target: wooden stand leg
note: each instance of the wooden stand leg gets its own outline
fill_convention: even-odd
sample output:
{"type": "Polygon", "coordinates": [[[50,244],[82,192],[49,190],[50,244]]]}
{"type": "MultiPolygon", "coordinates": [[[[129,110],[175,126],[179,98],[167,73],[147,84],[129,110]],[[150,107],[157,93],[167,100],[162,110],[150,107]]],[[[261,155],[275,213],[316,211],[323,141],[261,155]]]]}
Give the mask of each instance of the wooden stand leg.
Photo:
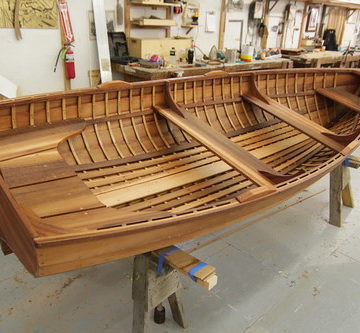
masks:
{"type": "Polygon", "coordinates": [[[172,313],[173,319],[177,322],[180,327],[186,328],[188,327],[188,323],[185,319],[183,304],[181,300],[181,298],[180,291],[176,291],[176,292],[169,296],[168,300],[169,302],[172,313]]]}
{"type": "Polygon", "coordinates": [[[144,255],[140,255],[135,257],[134,261],[133,272],[132,297],[134,302],[133,307],[133,318],[132,333],[145,333],[148,325],[150,316],[148,306],[148,295],[147,274],[149,263],[149,259],[144,255]]]}
{"type": "Polygon", "coordinates": [[[178,272],[165,263],[164,266],[164,274],[161,276],[157,276],[156,268],[156,264],[151,258],[151,254],[136,255],[134,260],[132,296],[134,302],[133,315],[133,320],[132,333],[143,333],[147,332],[150,318],[150,311],[167,299],[169,300],[174,320],[182,327],[186,329],[187,325],[184,315],[184,311],[180,296],[180,289],[182,288],[179,277],[178,272]]]}
{"type": "Polygon", "coordinates": [[[343,167],[343,181],[342,200],[344,205],[351,208],[354,208],[354,202],[351,188],[350,175],[350,171],[348,167],[343,167]]]}
{"type": "Polygon", "coordinates": [[[341,213],[343,181],[343,167],[344,166],[340,165],[330,173],[330,210],[329,223],[334,226],[341,227],[341,213]]]}

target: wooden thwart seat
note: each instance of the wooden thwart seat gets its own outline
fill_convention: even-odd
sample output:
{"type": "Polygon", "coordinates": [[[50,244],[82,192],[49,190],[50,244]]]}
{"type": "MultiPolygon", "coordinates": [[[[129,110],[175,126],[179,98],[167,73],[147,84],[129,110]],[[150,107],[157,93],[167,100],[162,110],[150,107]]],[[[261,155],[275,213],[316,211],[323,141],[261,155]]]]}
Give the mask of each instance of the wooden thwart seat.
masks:
{"type": "Polygon", "coordinates": [[[360,129],[348,135],[339,135],[312,121],[281,104],[269,98],[258,90],[254,83],[251,90],[251,93],[243,95],[244,99],[269,113],[275,117],[287,123],[317,141],[332,149],[345,155],[349,152],[346,146],[352,142],[360,133],[360,129]]]}
{"type": "Polygon", "coordinates": [[[343,89],[337,88],[317,88],[316,92],[334,101],[340,103],[349,108],[357,112],[360,112],[360,97],[347,91],[343,89]]]}
{"type": "Polygon", "coordinates": [[[170,84],[168,83],[165,91],[168,108],[156,106],[153,108],[164,117],[173,123],[219,157],[223,161],[231,166],[259,186],[264,186],[271,187],[275,184],[285,180],[289,178],[289,176],[284,175],[274,170],[266,164],[262,162],[250,153],[221,134],[217,132],[204,122],[182,109],[173,99],[170,92],[170,84]]]}

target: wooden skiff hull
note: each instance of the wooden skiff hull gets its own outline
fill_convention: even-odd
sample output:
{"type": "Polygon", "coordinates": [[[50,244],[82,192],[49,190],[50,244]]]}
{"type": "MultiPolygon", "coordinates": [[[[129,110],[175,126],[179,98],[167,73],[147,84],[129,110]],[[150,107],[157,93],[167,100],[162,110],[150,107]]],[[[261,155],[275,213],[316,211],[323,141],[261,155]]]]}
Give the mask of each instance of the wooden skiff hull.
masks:
{"type": "Polygon", "coordinates": [[[359,72],[355,70],[289,70],[231,74],[216,72],[208,76],[131,84],[115,82],[91,89],[21,98],[0,103],[0,168],[1,172],[0,235],[5,252],[13,251],[33,276],[44,276],[107,262],[146,252],[201,236],[246,219],[281,203],[309,186],[338,166],[359,144],[358,107],[356,103],[359,72]]]}

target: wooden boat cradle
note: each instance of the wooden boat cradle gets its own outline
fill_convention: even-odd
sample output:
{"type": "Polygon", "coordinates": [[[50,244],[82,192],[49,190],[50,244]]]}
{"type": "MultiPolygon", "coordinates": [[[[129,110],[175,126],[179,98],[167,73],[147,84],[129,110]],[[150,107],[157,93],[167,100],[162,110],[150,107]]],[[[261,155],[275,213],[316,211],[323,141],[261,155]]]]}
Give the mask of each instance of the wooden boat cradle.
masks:
{"type": "Polygon", "coordinates": [[[37,276],[50,274],[109,261],[159,248],[213,231],[248,217],[277,204],[311,184],[335,167],[358,146],[360,130],[358,97],[359,71],[322,69],[236,73],[214,72],[198,77],[138,83],[112,82],[90,89],[20,98],[0,103],[0,168],[1,174],[0,237],[16,254],[30,272],[37,276]]]}

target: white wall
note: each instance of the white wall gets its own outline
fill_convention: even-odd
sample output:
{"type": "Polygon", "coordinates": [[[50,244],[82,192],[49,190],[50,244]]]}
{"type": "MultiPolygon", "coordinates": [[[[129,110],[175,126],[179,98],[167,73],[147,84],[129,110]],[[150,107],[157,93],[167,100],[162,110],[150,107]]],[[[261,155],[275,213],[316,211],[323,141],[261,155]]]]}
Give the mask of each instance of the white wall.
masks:
{"type": "MultiPolygon", "coordinates": [[[[61,46],[60,33],[60,29],[21,29],[23,40],[16,40],[14,29],[0,29],[0,43],[1,47],[0,58],[0,74],[12,81],[19,86],[19,95],[24,95],[62,90],[64,89],[63,78],[63,68],[61,62],[55,74],[53,70],[57,54],[61,46]]],[[[88,69],[99,69],[97,54],[96,41],[89,39],[88,26],[88,11],[92,9],[92,4],[91,0],[68,0],[70,12],[75,38],[76,79],[71,80],[72,88],[83,88],[89,86],[88,69]]],[[[115,10],[116,0],[105,0],[105,6],[107,10],[115,10]]]]}

